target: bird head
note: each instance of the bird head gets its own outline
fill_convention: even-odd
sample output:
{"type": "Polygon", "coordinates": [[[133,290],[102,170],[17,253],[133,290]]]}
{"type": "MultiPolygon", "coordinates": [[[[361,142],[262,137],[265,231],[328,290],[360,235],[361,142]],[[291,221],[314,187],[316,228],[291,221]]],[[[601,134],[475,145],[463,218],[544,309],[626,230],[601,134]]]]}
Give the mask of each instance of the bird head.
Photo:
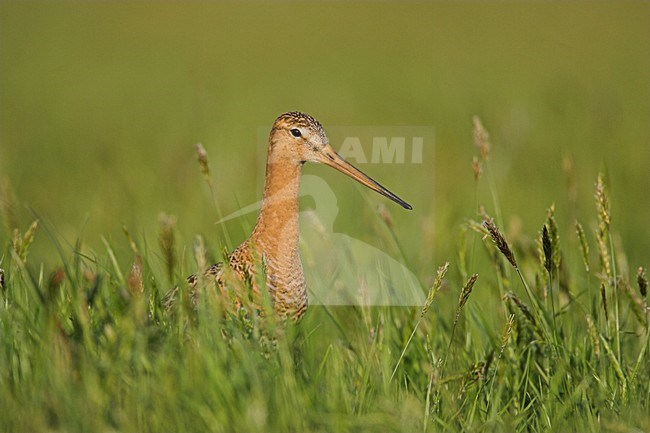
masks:
{"type": "Polygon", "coordinates": [[[321,163],[330,166],[354,179],[360,183],[397,203],[406,209],[413,209],[410,205],[341,157],[332,147],[322,126],[317,120],[306,114],[299,112],[289,112],[281,115],[276,119],[272,128],[269,143],[269,163],[274,163],[275,158],[288,158],[292,163],[301,164],[308,162],[321,163]]]}

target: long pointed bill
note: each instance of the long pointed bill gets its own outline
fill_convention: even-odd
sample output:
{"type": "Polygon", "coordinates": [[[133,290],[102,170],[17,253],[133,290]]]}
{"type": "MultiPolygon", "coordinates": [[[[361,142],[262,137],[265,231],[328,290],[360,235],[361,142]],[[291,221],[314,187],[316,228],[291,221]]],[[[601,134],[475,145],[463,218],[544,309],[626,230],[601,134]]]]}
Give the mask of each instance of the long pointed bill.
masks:
{"type": "Polygon", "coordinates": [[[332,167],[356,180],[360,183],[386,197],[397,203],[406,209],[412,210],[412,206],[407,203],[390,191],[378,183],[338,155],[330,145],[326,145],[318,155],[318,161],[332,167]]]}

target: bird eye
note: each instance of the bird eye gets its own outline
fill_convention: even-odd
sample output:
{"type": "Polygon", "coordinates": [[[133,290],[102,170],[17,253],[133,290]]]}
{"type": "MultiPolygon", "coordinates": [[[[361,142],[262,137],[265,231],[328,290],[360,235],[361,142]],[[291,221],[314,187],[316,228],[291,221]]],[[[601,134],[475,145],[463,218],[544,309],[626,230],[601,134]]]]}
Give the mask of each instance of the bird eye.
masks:
{"type": "Polygon", "coordinates": [[[295,137],[301,137],[301,135],[302,135],[300,130],[296,128],[290,130],[291,134],[295,137]]]}

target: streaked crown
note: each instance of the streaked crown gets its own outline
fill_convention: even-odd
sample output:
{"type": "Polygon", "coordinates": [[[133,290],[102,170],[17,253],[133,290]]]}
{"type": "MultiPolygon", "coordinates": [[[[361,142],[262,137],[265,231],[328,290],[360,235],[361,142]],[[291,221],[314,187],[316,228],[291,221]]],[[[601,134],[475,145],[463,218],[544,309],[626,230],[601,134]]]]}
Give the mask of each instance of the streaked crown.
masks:
{"type": "Polygon", "coordinates": [[[280,129],[294,127],[301,127],[308,128],[319,133],[320,135],[325,136],[325,133],[323,128],[319,121],[307,114],[295,111],[293,112],[287,112],[280,115],[274,122],[273,129],[280,129]]]}

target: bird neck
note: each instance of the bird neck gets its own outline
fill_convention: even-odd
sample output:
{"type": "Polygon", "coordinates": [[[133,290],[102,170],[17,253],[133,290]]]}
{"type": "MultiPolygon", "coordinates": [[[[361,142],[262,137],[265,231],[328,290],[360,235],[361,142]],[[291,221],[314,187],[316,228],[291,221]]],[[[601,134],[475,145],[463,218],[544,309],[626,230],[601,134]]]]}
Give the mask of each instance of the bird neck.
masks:
{"type": "Polygon", "coordinates": [[[269,153],[266,169],[264,196],[260,212],[252,236],[252,240],[256,247],[270,259],[295,258],[298,247],[299,228],[298,223],[298,199],[302,164],[289,159],[275,158],[269,153]]]}

